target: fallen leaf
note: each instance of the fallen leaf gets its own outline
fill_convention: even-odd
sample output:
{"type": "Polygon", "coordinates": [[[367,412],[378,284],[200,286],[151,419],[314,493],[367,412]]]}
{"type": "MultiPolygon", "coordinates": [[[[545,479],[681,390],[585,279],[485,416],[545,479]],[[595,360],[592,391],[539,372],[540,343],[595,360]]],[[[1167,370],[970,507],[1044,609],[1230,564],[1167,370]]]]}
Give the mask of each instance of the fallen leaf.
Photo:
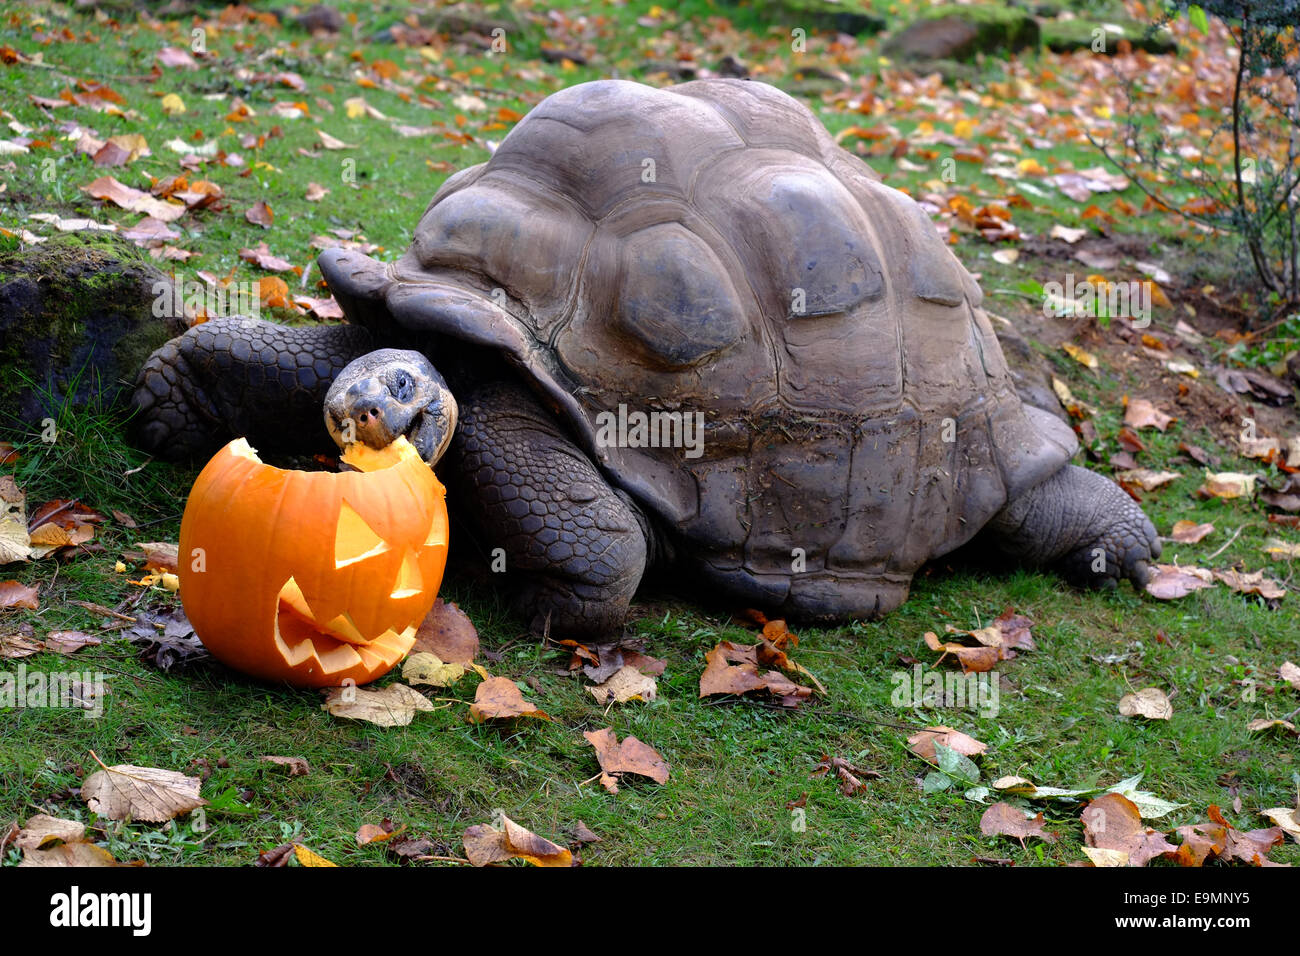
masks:
{"type": "Polygon", "coordinates": [[[941,642],[935,632],[926,632],[923,637],[926,644],[931,650],[942,653],[936,664],[941,663],[948,654],[955,656],[964,672],[982,673],[992,670],[1001,658],[1000,648],[996,646],[983,646],[971,647],[955,642],[941,642]]]}
{"type": "Polygon", "coordinates": [[[1058,223],[1054,225],[1049,232],[1049,237],[1061,239],[1070,244],[1077,243],[1087,235],[1088,230],[1084,228],[1071,228],[1058,223]]]}
{"type": "Polygon", "coordinates": [[[1128,402],[1125,413],[1124,424],[1137,429],[1148,427],[1153,427],[1163,432],[1176,419],[1160,411],[1147,399],[1135,398],[1128,402]]]}
{"type": "Polygon", "coordinates": [[[314,202],[319,201],[329,194],[330,190],[314,182],[309,182],[307,186],[304,198],[308,201],[314,202]]]}
{"type": "Polygon", "coordinates": [[[306,867],[337,867],[337,865],[303,845],[295,843],[293,847],[294,855],[300,865],[306,867]]]}
{"type": "Polygon", "coordinates": [[[1247,730],[1253,732],[1262,732],[1272,730],[1282,730],[1293,735],[1297,735],[1297,728],[1292,722],[1278,718],[1273,719],[1261,718],[1248,722],[1247,730]]]}
{"type": "Polygon", "coordinates": [[[401,675],[403,680],[411,684],[443,687],[452,685],[466,674],[466,666],[456,663],[444,663],[437,655],[427,652],[416,652],[407,657],[403,664],[401,675]]]}
{"type": "Polygon", "coordinates": [[[1300,842],[1300,808],[1273,808],[1260,811],[1260,814],[1270,818],[1278,827],[1298,842],[1300,842]]]}
{"type": "Polygon", "coordinates": [[[245,219],[251,223],[267,228],[273,224],[274,214],[270,206],[264,200],[259,200],[244,212],[245,219]]]}
{"type": "Polygon", "coordinates": [[[81,631],[69,630],[49,632],[43,640],[44,649],[50,652],[67,655],[87,646],[95,646],[101,644],[101,639],[81,631]]]}
{"type": "Polygon", "coordinates": [[[80,795],[91,811],[113,820],[136,820],[150,822],[165,822],[208,803],[199,796],[200,779],[169,770],[128,765],[117,765],[94,772],[82,785],[80,795]]]}
{"type": "Polygon", "coordinates": [[[1242,497],[1250,497],[1254,495],[1257,476],[1253,474],[1233,473],[1234,472],[1212,473],[1207,470],[1204,483],[1197,493],[1201,498],[1216,497],[1227,499],[1242,497]]]}
{"type": "Polygon", "coordinates": [[[929,763],[936,763],[935,743],[939,743],[966,757],[973,757],[983,754],[987,749],[987,745],[964,733],[943,725],[939,725],[925,729],[912,735],[907,742],[912,753],[929,763]]]}
{"type": "Polygon", "coordinates": [[[1279,670],[1279,676],[1290,684],[1292,688],[1300,691],[1300,667],[1289,661],[1285,661],[1281,666],[1279,670]]]}
{"type": "Polygon", "coordinates": [[[1163,600],[1174,600],[1198,590],[1214,587],[1214,577],[1212,572],[1206,569],[1192,566],[1158,564],[1153,567],[1153,573],[1145,587],[1146,592],[1156,598],[1163,600]]]}
{"type": "MultiPolygon", "coordinates": [[[[809,776],[816,778],[833,773],[839,782],[839,789],[843,796],[850,797],[866,791],[867,787],[862,778],[871,779],[880,779],[882,775],[876,771],[859,768],[842,758],[824,755],[809,776]]],[[[805,798],[796,805],[803,807],[806,803],[806,793],[805,798]]]]}
{"type": "Polygon", "coordinates": [[[411,653],[428,652],[447,663],[470,665],[479,654],[479,640],[477,632],[471,620],[455,603],[448,603],[439,598],[430,612],[421,623],[411,653]]]}
{"type": "Polygon", "coordinates": [[[8,608],[15,607],[35,610],[39,607],[38,592],[38,586],[21,584],[23,583],[11,580],[0,582],[0,608],[8,608]]]}
{"type": "Polygon", "coordinates": [[[470,709],[470,718],[476,722],[482,722],[491,719],[504,719],[518,717],[531,717],[549,721],[552,719],[532,704],[524,700],[521,690],[513,681],[505,677],[491,677],[481,682],[476,691],[475,700],[470,709]]]}
{"type": "Polygon", "coordinates": [[[268,755],[260,757],[261,761],[268,762],[286,768],[290,777],[305,776],[310,773],[310,764],[304,757],[290,756],[274,756],[268,755]]]}
{"type": "Polygon", "coordinates": [[[1125,865],[1136,867],[1144,867],[1152,858],[1172,856],[1178,849],[1165,839],[1165,834],[1144,826],[1139,807],[1126,797],[1117,793],[1108,793],[1091,800],[1081,813],[1085,841],[1089,847],[1125,853],[1125,865]]]}
{"type": "Polygon", "coordinates": [[[1194,544],[1199,542],[1214,531],[1214,525],[1210,523],[1200,524],[1187,520],[1179,520],[1173,525],[1171,533],[1171,540],[1180,543],[1194,544]]]}
{"type": "Polygon", "coordinates": [[[1050,843],[1056,843],[1058,836],[1044,830],[1044,815],[1040,811],[1035,817],[1029,817],[1020,809],[1005,802],[999,802],[989,807],[982,816],[980,822],[980,831],[987,836],[1007,836],[1018,840],[1023,848],[1028,837],[1036,837],[1050,843]]]}
{"type": "Polygon", "coordinates": [[[1077,362],[1091,369],[1097,369],[1099,365],[1097,358],[1091,353],[1072,343],[1064,343],[1061,348],[1077,362]]]}
{"type": "Polygon", "coordinates": [[[572,855],[569,850],[537,835],[520,826],[501,813],[501,830],[485,824],[469,827],[462,836],[467,858],[472,865],[479,867],[518,858],[537,866],[554,867],[567,867],[572,865],[572,855]]]}
{"type": "Polygon", "coordinates": [[[699,697],[721,694],[743,694],[762,690],[776,697],[784,706],[794,707],[813,693],[811,688],[795,684],[778,671],[770,670],[762,674],[758,673],[757,650],[760,645],[742,645],[729,641],[722,641],[706,654],[706,667],[700,678],[699,697]]]}
{"type": "Polygon", "coordinates": [[[322,709],[337,717],[364,721],[382,727],[405,726],[411,723],[417,711],[432,711],[435,706],[423,695],[404,684],[394,683],[376,692],[350,686],[331,688],[322,709]]]}
{"type": "Polygon", "coordinates": [[[1146,491],[1152,491],[1182,477],[1179,473],[1167,471],[1160,472],[1140,468],[1123,471],[1116,475],[1116,480],[1121,484],[1131,484],[1139,487],[1146,491]]]}
{"type": "Polygon", "coordinates": [[[599,730],[584,732],[584,736],[594,748],[602,771],[600,782],[610,793],[618,793],[622,773],[632,773],[647,777],[662,785],[669,779],[670,768],[659,753],[633,736],[628,736],[620,743],[611,727],[599,730]]]}
{"type": "Polygon", "coordinates": [[[1127,694],[1119,700],[1118,711],[1120,715],[1128,717],[1138,716],[1155,720],[1170,720],[1173,713],[1171,702],[1162,690],[1153,687],[1144,689],[1134,694],[1127,694]]]}
{"type": "Polygon", "coordinates": [[[611,701],[622,703],[632,700],[653,701],[657,693],[657,684],[654,677],[644,674],[632,665],[624,665],[605,682],[586,688],[598,702],[603,705],[611,701]]]}
{"type": "Polygon", "coordinates": [[[239,249],[240,258],[269,271],[291,271],[294,267],[292,263],[285,259],[272,254],[264,240],[256,247],[239,249]]]}
{"type": "Polygon", "coordinates": [[[1225,571],[1213,571],[1214,577],[1238,593],[1256,594],[1268,600],[1278,600],[1284,597],[1287,592],[1278,582],[1268,577],[1261,571],[1247,573],[1230,569],[1225,571]]]}
{"type": "Polygon", "coordinates": [[[0,565],[29,559],[31,552],[26,512],[25,495],[10,475],[2,475],[0,479],[0,565]]]}
{"type": "Polygon", "coordinates": [[[22,850],[39,849],[56,840],[66,843],[82,841],[85,833],[85,825],[77,821],[63,819],[43,814],[36,814],[30,818],[16,836],[13,845],[22,850]]]}

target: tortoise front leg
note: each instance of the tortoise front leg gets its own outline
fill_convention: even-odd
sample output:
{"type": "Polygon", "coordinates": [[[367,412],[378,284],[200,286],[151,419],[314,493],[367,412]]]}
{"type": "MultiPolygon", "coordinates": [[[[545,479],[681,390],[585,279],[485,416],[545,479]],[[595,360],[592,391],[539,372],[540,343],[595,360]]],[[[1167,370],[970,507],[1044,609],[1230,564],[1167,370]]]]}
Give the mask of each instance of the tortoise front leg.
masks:
{"type": "Polygon", "coordinates": [[[176,459],[207,455],[233,436],[245,436],[255,447],[285,453],[311,453],[332,447],[323,419],[322,404],[332,381],[348,363],[371,349],[370,334],[353,325],[288,327],[260,320],[233,317],[214,319],[194,327],[153,352],[138,375],[132,400],[134,415],[130,426],[135,444],[161,458],[176,459]]]}
{"type": "Polygon", "coordinates": [[[1012,500],[987,524],[984,533],[1003,552],[1033,566],[1055,569],[1075,585],[1112,589],[1122,577],[1129,579],[1140,591],[1150,578],[1152,564],[1162,551],[1155,527],[1130,496],[1119,486],[1101,475],[1079,466],[1067,465],[1056,474],[1012,500]]]}
{"type": "Polygon", "coordinates": [[[512,382],[494,382],[479,387],[460,401],[460,422],[448,456],[450,467],[444,472],[460,505],[480,531],[488,560],[511,576],[518,606],[534,632],[544,631],[564,637],[605,637],[620,630],[647,563],[649,527],[628,498],[613,488],[578,446],[559,430],[554,419],[524,387],[512,382]]]}

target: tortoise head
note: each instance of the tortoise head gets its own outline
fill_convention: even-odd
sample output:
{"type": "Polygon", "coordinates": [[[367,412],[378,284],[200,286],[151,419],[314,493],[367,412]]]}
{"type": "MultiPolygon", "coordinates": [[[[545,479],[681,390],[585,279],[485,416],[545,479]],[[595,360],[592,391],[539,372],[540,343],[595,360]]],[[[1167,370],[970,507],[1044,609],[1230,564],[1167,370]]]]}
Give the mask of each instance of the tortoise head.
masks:
{"type": "Polygon", "coordinates": [[[433,465],[440,459],[449,444],[457,422],[458,406],[442,377],[422,353],[408,350],[382,349],[364,355],[347,365],[330,386],[324,404],[325,422],[330,435],[341,448],[353,442],[361,442],[373,448],[382,449],[404,434],[427,463],[433,465]]]}

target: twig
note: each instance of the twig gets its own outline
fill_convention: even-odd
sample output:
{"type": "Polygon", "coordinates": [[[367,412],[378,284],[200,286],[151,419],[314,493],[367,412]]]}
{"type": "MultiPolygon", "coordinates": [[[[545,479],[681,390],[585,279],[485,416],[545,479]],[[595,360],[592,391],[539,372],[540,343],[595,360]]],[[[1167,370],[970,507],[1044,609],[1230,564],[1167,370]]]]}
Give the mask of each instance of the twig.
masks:
{"type": "Polygon", "coordinates": [[[1221,547],[1211,554],[1205,559],[1207,562],[1214,559],[1236,540],[1245,526],[1243,523],[1234,533],[1221,547]]]}

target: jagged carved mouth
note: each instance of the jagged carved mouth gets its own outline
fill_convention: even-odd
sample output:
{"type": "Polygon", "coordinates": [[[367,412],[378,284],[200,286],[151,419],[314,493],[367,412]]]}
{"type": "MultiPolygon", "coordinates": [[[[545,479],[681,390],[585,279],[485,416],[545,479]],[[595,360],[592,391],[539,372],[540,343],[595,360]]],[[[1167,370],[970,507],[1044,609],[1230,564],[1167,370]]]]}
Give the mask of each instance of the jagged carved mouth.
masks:
{"type": "MultiPolygon", "coordinates": [[[[278,593],[274,644],[288,666],[295,666],[314,659],[324,674],[338,673],[361,664],[370,670],[391,668],[409,652],[414,643],[420,622],[418,618],[400,629],[390,627],[375,635],[366,635],[350,613],[344,611],[325,621],[321,620],[294,577],[290,576],[278,593]]],[[[336,570],[342,570],[390,554],[391,546],[378,535],[347,500],[343,498],[335,535],[334,565],[336,570]]],[[[418,604],[426,589],[417,552],[408,548],[402,558],[387,598],[399,610],[404,604],[418,604]]],[[[425,547],[446,543],[440,523],[435,520],[428,532],[425,547]]]]}

